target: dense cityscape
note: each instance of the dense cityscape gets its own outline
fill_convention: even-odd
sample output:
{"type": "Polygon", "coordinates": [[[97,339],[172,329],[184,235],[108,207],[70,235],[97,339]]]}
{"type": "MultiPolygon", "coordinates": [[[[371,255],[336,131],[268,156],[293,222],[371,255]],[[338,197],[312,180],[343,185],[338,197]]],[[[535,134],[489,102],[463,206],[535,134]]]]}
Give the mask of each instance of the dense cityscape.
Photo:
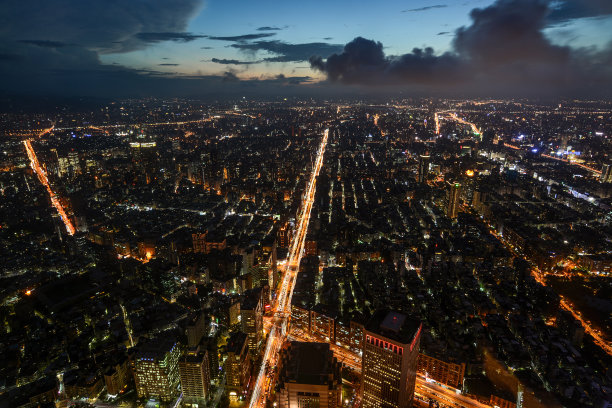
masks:
{"type": "Polygon", "coordinates": [[[151,98],[114,101],[94,110],[3,114],[0,184],[2,261],[0,323],[0,407],[60,406],[269,407],[606,407],[612,403],[611,253],[612,232],[612,103],[572,100],[551,104],[520,100],[391,99],[378,103],[360,100],[328,101],[290,98],[267,102],[245,99],[213,104],[192,100],[151,98]]]}
{"type": "Polygon", "coordinates": [[[306,2],[193,0],[2,0],[0,10],[0,408],[612,408],[612,0],[311,0],[306,2]]]}

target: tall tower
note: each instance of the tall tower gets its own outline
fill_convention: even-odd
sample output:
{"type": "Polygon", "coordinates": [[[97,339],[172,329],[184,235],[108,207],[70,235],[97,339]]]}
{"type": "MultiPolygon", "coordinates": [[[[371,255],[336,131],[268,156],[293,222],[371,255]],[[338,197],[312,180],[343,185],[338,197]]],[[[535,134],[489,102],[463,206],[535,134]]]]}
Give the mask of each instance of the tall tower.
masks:
{"type": "Polygon", "coordinates": [[[189,315],[188,319],[188,323],[186,329],[186,333],[189,347],[194,347],[198,345],[204,336],[206,332],[206,324],[204,316],[201,312],[194,312],[189,315]]]}
{"type": "Polygon", "coordinates": [[[247,336],[248,346],[252,356],[257,356],[257,349],[263,335],[263,302],[262,289],[259,287],[245,291],[245,297],[240,306],[241,322],[242,330],[247,336]]]}
{"type": "Polygon", "coordinates": [[[179,371],[181,387],[185,402],[199,405],[205,405],[209,390],[210,381],[209,362],[207,351],[201,352],[198,346],[187,351],[185,355],[179,360],[179,371]]]}
{"type": "Polygon", "coordinates": [[[362,408],[412,408],[416,378],[417,363],[422,325],[418,320],[412,319],[398,312],[386,310],[380,310],[374,314],[365,327],[365,340],[363,349],[362,368],[362,408]]]}
{"type": "Polygon", "coordinates": [[[453,219],[457,217],[459,207],[462,185],[456,181],[448,183],[448,193],[447,216],[453,219]]]}
{"type": "Polygon", "coordinates": [[[230,401],[236,402],[240,396],[246,395],[251,374],[252,368],[246,333],[240,332],[235,332],[231,334],[226,347],[227,357],[225,361],[225,369],[227,377],[227,383],[226,387],[229,391],[230,401]]]}
{"type": "Polygon", "coordinates": [[[418,174],[417,178],[419,183],[424,183],[426,179],[426,177],[429,171],[430,156],[428,155],[420,155],[419,157],[418,174]]]}
{"type": "Polygon", "coordinates": [[[600,182],[603,183],[612,183],[612,164],[604,164],[602,168],[602,170],[600,178],[600,182]]]}
{"type": "Polygon", "coordinates": [[[288,346],[281,351],[280,360],[279,378],[277,386],[276,403],[279,408],[300,408],[305,407],[336,408],[341,406],[342,382],[342,366],[333,355],[328,343],[290,342],[288,346]]]}
{"type": "Polygon", "coordinates": [[[158,398],[164,401],[170,401],[176,398],[179,383],[178,362],[180,355],[180,347],[177,342],[170,338],[164,337],[157,337],[157,338],[149,340],[143,345],[139,344],[138,349],[135,367],[135,380],[137,392],[140,398],[158,398]]]}

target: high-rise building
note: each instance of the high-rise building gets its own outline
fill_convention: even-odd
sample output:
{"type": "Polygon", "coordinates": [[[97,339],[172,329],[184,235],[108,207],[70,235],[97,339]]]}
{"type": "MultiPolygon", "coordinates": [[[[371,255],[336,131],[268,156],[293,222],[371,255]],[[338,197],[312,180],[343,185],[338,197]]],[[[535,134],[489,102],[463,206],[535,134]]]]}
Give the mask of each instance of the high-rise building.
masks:
{"type": "Polygon", "coordinates": [[[155,166],[158,158],[158,154],[156,142],[153,138],[148,136],[141,132],[137,132],[136,136],[132,136],[130,143],[129,142],[133,162],[135,163],[137,167],[143,170],[151,170],[151,168],[155,166]]]}
{"type": "Polygon", "coordinates": [[[263,304],[262,287],[247,290],[244,294],[244,298],[240,306],[240,311],[242,331],[247,335],[248,346],[252,356],[255,356],[260,341],[263,335],[263,304]]]}
{"type": "Polygon", "coordinates": [[[416,378],[417,363],[422,325],[419,321],[398,312],[386,310],[378,310],[365,326],[365,340],[363,349],[362,368],[362,408],[407,408],[412,407],[416,378]]]}
{"type": "Polygon", "coordinates": [[[174,339],[162,336],[148,340],[143,344],[138,346],[135,365],[135,380],[137,392],[140,398],[157,398],[163,401],[172,401],[178,394],[179,377],[178,368],[178,361],[181,354],[179,345],[174,339]]]}
{"type": "Polygon", "coordinates": [[[423,183],[426,181],[426,177],[429,171],[430,156],[428,155],[420,155],[419,158],[418,172],[417,179],[419,183],[423,183]]]}
{"type": "Polygon", "coordinates": [[[600,182],[605,183],[612,183],[612,164],[604,164],[602,168],[602,170],[600,178],[600,182]]]}
{"type": "Polygon", "coordinates": [[[284,248],[289,248],[290,243],[291,239],[291,230],[288,223],[284,223],[279,229],[278,234],[279,247],[284,248]]]}
{"type": "Polygon", "coordinates": [[[206,252],[206,241],[207,231],[206,231],[202,233],[193,233],[192,236],[193,251],[196,253],[202,253],[206,252]]]}
{"type": "Polygon", "coordinates": [[[186,333],[189,347],[194,347],[198,345],[204,336],[206,332],[206,325],[204,315],[200,312],[190,314],[186,329],[186,333]]]}
{"type": "Polygon", "coordinates": [[[206,337],[202,339],[200,345],[201,349],[206,349],[208,355],[209,365],[209,372],[211,380],[216,379],[220,369],[219,364],[219,356],[218,351],[217,342],[216,338],[212,337],[206,337]]]}
{"type": "Polygon", "coordinates": [[[300,408],[305,407],[334,408],[341,406],[341,389],[342,385],[341,370],[341,365],[333,355],[329,344],[325,343],[291,342],[287,348],[283,350],[280,359],[280,366],[276,400],[279,408],[300,408]]]}
{"type": "Polygon", "coordinates": [[[201,352],[199,347],[189,349],[179,361],[179,372],[181,387],[185,405],[194,407],[205,406],[209,391],[210,378],[208,352],[205,350],[201,352]]]}
{"type": "Polygon", "coordinates": [[[257,263],[263,266],[264,264],[267,268],[267,283],[271,288],[275,288],[277,286],[280,279],[280,274],[277,265],[277,242],[275,236],[269,236],[263,240],[261,244],[261,249],[259,259],[257,259],[257,263]]]}
{"type": "Polygon", "coordinates": [[[225,368],[227,379],[226,387],[229,391],[230,400],[236,401],[238,397],[247,393],[251,374],[251,363],[247,337],[245,333],[239,331],[232,334],[229,339],[226,348],[227,354],[227,358],[225,362],[225,368]]]}
{"type": "Polygon", "coordinates": [[[126,356],[119,357],[105,370],[104,375],[105,384],[109,395],[118,395],[127,386],[129,377],[129,367],[128,360],[126,356]]]}
{"type": "Polygon", "coordinates": [[[462,387],[466,367],[465,363],[453,362],[446,361],[421,353],[418,358],[417,371],[440,383],[445,384],[458,389],[462,387]]]}
{"type": "Polygon", "coordinates": [[[458,213],[460,202],[462,185],[457,182],[448,182],[448,191],[447,195],[448,195],[447,207],[446,212],[448,217],[453,219],[456,218],[458,213]]]}

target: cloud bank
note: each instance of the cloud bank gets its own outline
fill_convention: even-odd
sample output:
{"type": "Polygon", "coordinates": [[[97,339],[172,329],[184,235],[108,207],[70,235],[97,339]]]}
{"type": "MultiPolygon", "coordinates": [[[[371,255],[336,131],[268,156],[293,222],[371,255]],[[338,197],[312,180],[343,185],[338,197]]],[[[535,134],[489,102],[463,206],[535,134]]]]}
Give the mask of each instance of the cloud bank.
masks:
{"type": "MultiPolygon", "coordinates": [[[[281,33],[287,26],[262,26],[255,29],[256,33],[231,36],[212,36],[188,31],[189,22],[203,8],[203,0],[29,0],[5,0],[0,3],[0,92],[7,94],[102,96],[114,97],[163,95],[182,96],[241,93],[245,88],[263,95],[279,90],[299,93],[305,82],[317,92],[332,92],[364,86],[370,91],[374,85],[380,91],[451,94],[529,96],[547,95],[592,96],[610,97],[609,91],[612,87],[612,44],[606,50],[570,48],[554,44],[542,33],[546,28],[562,26],[580,18],[600,18],[612,15],[612,0],[498,0],[490,6],[471,10],[471,24],[448,34],[453,36],[451,51],[441,54],[428,47],[416,48],[404,55],[387,55],[381,42],[358,37],[344,45],[325,42],[291,43],[271,37],[281,33]],[[224,74],[183,77],[153,69],[143,70],[130,69],[117,64],[102,64],[100,55],[142,50],[162,42],[177,43],[193,42],[204,39],[229,42],[227,46],[244,54],[250,58],[206,58],[220,66],[247,66],[254,63],[290,63],[310,61],[310,67],[324,75],[327,81],[315,86],[310,77],[263,77],[241,80],[231,70],[224,74]]],[[[420,12],[446,6],[435,4],[405,12],[420,12]]],[[[169,62],[158,65],[165,67],[178,66],[169,62]]]]}
{"type": "MultiPolygon", "coordinates": [[[[541,0],[498,0],[488,7],[473,9],[470,14],[472,24],[455,30],[451,51],[440,55],[435,54],[433,48],[415,48],[409,53],[401,55],[385,55],[382,43],[358,37],[346,44],[342,52],[332,54],[324,59],[320,54],[309,59],[312,68],[325,74],[329,81],[348,84],[403,87],[408,90],[461,92],[467,94],[498,94],[531,96],[563,94],[572,95],[602,94],[612,86],[612,71],[608,62],[612,53],[612,46],[605,50],[576,50],[554,44],[544,36],[543,30],[552,23],[551,16],[556,16],[556,21],[585,15],[583,9],[577,10],[571,5],[580,3],[568,0],[554,6],[541,0]]],[[[590,14],[600,15],[608,12],[610,2],[590,1],[584,2],[602,6],[598,9],[590,8],[590,14]]]]}

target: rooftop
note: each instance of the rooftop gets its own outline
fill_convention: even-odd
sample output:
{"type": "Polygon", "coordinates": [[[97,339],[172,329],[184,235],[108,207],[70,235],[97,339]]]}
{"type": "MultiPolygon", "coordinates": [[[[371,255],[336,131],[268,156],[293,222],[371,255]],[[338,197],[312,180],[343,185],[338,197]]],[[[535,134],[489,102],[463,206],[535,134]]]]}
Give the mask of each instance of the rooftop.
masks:
{"type": "Polygon", "coordinates": [[[146,341],[138,344],[138,348],[137,357],[140,359],[162,359],[166,353],[172,352],[172,351],[177,345],[176,340],[172,337],[162,337],[160,336],[146,341]]]}
{"type": "Polygon", "coordinates": [[[365,326],[368,331],[385,337],[392,340],[405,344],[411,343],[415,337],[421,325],[420,321],[409,317],[407,315],[394,311],[382,309],[374,313],[374,314],[365,326]]]}
{"type": "Polygon", "coordinates": [[[325,343],[297,342],[291,342],[289,346],[283,353],[282,361],[283,359],[282,376],[285,382],[289,382],[303,384],[315,384],[319,385],[331,383],[337,370],[337,364],[330,349],[329,344],[325,343]]]}
{"type": "Polygon", "coordinates": [[[239,331],[232,333],[227,343],[226,349],[228,353],[231,352],[238,354],[242,351],[243,347],[247,340],[247,336],[244,332],[239,331]]]}
{"type": "Polygon", "coordinates": [[[244,299],[240,307],[244,310],[253,310],[257,308],[257,306],[261,299],[262,293],[262,287],[251,289],[244,292],[244,299]]]}

